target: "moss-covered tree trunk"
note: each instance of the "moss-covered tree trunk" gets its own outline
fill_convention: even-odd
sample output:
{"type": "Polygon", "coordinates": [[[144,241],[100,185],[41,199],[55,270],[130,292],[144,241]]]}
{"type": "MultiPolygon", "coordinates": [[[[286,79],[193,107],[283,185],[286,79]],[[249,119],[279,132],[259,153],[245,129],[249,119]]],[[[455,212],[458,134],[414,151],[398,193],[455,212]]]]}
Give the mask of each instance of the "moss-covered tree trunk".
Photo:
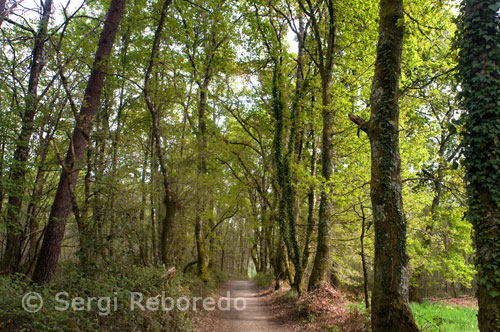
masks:
{"type": "Polygon", "coordinates": [[[380,0],[380,9],[379,35],[376,61],[371,94],[371,120],[367,122],[350,113],[350,118],[364,131],[368,134],[371,146],[371,196],[375,234],[374,286],[372,297],[372,327],[374,332],[402,331],[409,332],[418,330],[412,315],[408,299],[408,257],[406,243],[406,232],[407,226],[403,209],[401,171],[401,161],[399,149],[399,112],[398,99],[404,29],[403,0],[380,0]]]}
{"type": "Polygon", "coordinates": [[[461,48],[459,68],[462,84],[462,99],[465,111],[465,130],[463,143],[466,163],[466,178],[469,207],[468,217],[473,224],[475,232],[476,260],[478,286],[477,293],[479,309],[478,318],[480,332],[500,332],[500,186],[500,17],[498,13],[500,6],[496,0],[463,0],[462,5],[462,20],[460,28],[461,38],[461,48]]]}
{"type": "Polygon", "coordinates": [[[298,132],[300,114],[302,111],[302,99],[304,87],[304,73],[305,59],[304,54],[305,32],[305,28],[302,15],[299,15],[299,29],[297,34],[298,44],[297,70],[296,75],[295,98],[291,111],[290,118],[291,118],[290,131],[288,142],[288,148],[283,160],[283,181],[282,194],[285,206],[288,233],[287,235],[289,239],[291,248],[289,253],[293,262],[295,271],[293,288],[300,293],[303,273],[302,256],[302,251],[298,242],[297,229],[298,210],[297,205],[297,198],[295,190],[295,185],[296,179],[293,170],[293,164],[296,158],[296,146],[299,139],[298,132]]]}
{"type": "Polygon", "coordinates": [[[159,54],[159,50],[162,32],[164,27],[169,6],[172,0],[164,0],[162,7],[159,22],[156,28],[148,66],[146,71],[144,89],[146,104],[152,116],[152,138],[154,141],[155,154],[159,164],[162,180],[164,190],[163,203],[165,211],[162,220],[160,242],[160,261],[167,266],[173,262],[173,248],[175,220],[177,206],[174,192],[172,188],[171,182],[162,147],[160,131],[160,111],[151,96],[151,75],[156,66],[159,54]]]}
{"type": "MultiPolygon", "coordinates": [[[[322,102],[322,119],[323,125],[321,143],[321,172],[323,184],[321,189],[319,209],[316,253],[312,270],[307,289],[311,290],[317,287],[327,280],[328,273],[330,269],[330,233],[332,222],[332,217],[333,203],[328,190],[329,183],[333,170],[333,138],[334,112],[332,108],[332,96],[331,92],[333,75],[334,52],[336,39],[336,25],[334,4],[333,0],[328,0],[324,2],[326,7],[324,12],[326,29],[320,25],[321,18],[319,16],[322,11],[313,6],[312,2],[308,1],[299,1],[300,7],[308,17],[311,24],[313,35],[317,50],[317,58],[315,62],[317,63],[321,80],[322,102]]],[[[334,275],[336,271],[331,271],[333,281],[339,279],[334,275]]],[[[333,286],[337,287],[338,283],[333,286]]]]}
{"type": "MultiPolygon", "coordinates": [[[[307,225],[305,238],[304,242],[303,261],[303,269],[306,270],[308,265],[310,253],[310,248],[311,238],[313,234],[315,225],[315,219],[314,217],[316,201],[316,197],[314,185],[311,184],[307,195],[308,199],[308,208],[307,225]]],[[[311,132],[311,150],[310,173],[311,177],[316,177],[316,161],[317,157],[316,140],[314,130],[312,127],[311,132]]]]}

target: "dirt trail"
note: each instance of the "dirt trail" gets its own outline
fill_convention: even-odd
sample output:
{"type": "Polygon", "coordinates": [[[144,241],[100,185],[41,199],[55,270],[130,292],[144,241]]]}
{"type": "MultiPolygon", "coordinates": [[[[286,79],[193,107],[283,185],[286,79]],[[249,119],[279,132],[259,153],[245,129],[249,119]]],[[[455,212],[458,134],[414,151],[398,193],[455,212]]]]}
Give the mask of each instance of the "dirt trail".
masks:
{"type": "Polygon", "coordinates": [[[252,281],[228,281],[222,291],[221,295],[226,296],[227,292],[230,292],[231,304],[231,310],[227,311],[219,311],[218,315],[217,332],[282,332],[280,326],[274,319],[271,308],[259,294],[259,290],[252,281]],[[242,300],[234,300],[237,298],[244,298],[246,302],[246,310],[238,310],[241,305],[242,300]]]}

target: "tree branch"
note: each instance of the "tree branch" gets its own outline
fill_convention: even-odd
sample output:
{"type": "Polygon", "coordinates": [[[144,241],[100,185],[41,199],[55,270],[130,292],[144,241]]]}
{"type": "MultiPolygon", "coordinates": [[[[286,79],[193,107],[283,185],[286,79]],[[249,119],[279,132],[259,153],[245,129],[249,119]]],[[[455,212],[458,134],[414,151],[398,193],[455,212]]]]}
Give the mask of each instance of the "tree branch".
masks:
{"type": "Polygon", "coordinates": [[[351,112],[348,116],[351,121],[355,123],[358,127],[358,138],[359,136],[359,130],[361,130],[366,133],[368,134],[368,122],[351,112]]]}

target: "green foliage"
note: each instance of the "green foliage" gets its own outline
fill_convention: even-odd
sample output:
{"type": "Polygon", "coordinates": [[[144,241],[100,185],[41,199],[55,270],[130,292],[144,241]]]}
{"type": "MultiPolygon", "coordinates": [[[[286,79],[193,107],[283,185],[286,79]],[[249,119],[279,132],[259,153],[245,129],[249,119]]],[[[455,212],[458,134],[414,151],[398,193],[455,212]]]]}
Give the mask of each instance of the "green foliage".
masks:
{"type": "Polygon", "coordinates": [[[465,177],[469,207],[467,216],[474,226],[474,239],[477,252],[476,259],[479,311],[479,325],[482,330],[498,330],[500,326],[500,226],[500,110],[500,17],[499,13],[500,3],[494,0],[483,0],[479,1],[463,0],[461,9],[458,44],[460,48],[459,77],[462,84],[460,96],[465,112],[462,120],[464,124],[463,141],[465,160],[465,177]]]}
{"type": "Polygon", "coordinates": [[[416,321],[422,332],[477,332],[479,331],[477,323],[477,309],[467,307],[446,305],[439,303],[431,303],[427,301],[422,303],[412,303],[411,306],[416,321]]]}
{"type": "Polygon", "coordinates": [[[145,298],[159,295],[164,291],[167,297],[178,298],[184,296],[191,298],[192,294],[201,295],[207,295],[201,293],[202,288],[192,279],[181,275],[177,275],[172,286],[167,286],[163,268],[130,266],[126,269],[116,266],[110,266],[93,277],[88,277],[78,271],[77,267],[72,264],[64,264],[49,288],[42,288],[28,285],[21,276],[5,277],[0,278],[0,329],[8,331],[70,331],[74,332],[107,331],[191,331],[191,320],[193,313],[189,311],[184,312],[176,309],[165,312],[161,310],[153,311],[130,310],[130,292],[142,292],[145,298]],[[108,311],[99,308],[94,301],[90,311],[74,311],[70,309],[63,311],[54,310],[57,307],[61,307],[61,303],[56,301],[55,296],[59,292],[67,292],[68,296],[60,299],[70,299],[74,297],[110,297],[113,305],[113,298],[116,297],[118,306],[115,312],[112,306],[109,314],[101,314],[108,311]],[[32,291],[39,292],[44,300],[44,307],[38,313],[28,313],[22,309],[21,300],[24,294],[32,291]],[[192,289],[198,293],[191,293],[192,289]]]}
{"type": "Polygon", "coordinates": [[[271,287],[274,281],[274,275],[270,273],[266,273],[258,272],[253,279],[254,282],[260,289],[265,290],[271,287]]]}

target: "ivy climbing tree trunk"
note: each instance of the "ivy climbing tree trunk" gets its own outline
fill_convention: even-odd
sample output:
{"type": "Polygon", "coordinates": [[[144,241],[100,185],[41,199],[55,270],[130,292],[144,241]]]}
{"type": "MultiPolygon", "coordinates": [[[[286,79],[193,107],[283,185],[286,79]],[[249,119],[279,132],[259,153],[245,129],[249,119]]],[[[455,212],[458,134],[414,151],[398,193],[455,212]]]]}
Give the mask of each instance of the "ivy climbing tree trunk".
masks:
{"type": "Polygon", "coordinates": [[[302,99],[304,87],[304,70],[305,60],[304,56],[305,28],[303,20],[303,15],[299,15],[299,30],[297,31],[298,47],[297,67],[295,93],[295,99],[292,107],[290,116],[291,120],[288,144],[288,149],[284,159],[283,172],[284,170],[284,188],[282,188],[284,198],[286,205],[286,212],[291,250],[291,256],[295,270],[293,287],[300,294],[303,273],[302,254],[297,235],[297,228],[298,210],[296,205],[297,199],[295,189],[296,178],[293,169],[293,164],[296,159],[296,147],[298,140],[298,130],[300,114],[302,111],[302,99]]]}
{"type": "MultiPolygon", "coordinates": [[[[312,270],[307,289],[311,290],[321,285],[326,279],[330,266],[330,233],[332,222],[332,214],[333,204],[328,189],[330,179],[333,172],[333,140],[334,112],[331,106],[332,100],[332,96],[331,92],[333,75],[334,52],[336,39],[336,27],[335,12],[333,0],[328,0],[324,1],[326,8],[325,7],[326,23],[327,29],[322,29],[319,20],[318,8],[314,8],[310,0],[300,0],[299,4],[301,8],[308,17],[310,21],[318,56],[316,62],[320,75],[321,82],[322,102],[322,120],[323,124],[321,148],[321,172],[323,184],[321,189],[319,209],[317,237],[317,247],[312,270]]],[[[338,280],[338,278],[334,275],[336,271],[332,271],[332,280],[338,280]]],[[[337,287],[338,283],[333,286],[337,287]]]]}
{"type": "Polygon", "coordinates": [[[459,64],[459,70],[462,86],[462,99],[465,112],[465,129],[463,141],[465,156],[467,190],[469,206],[468,218],[472,222],[475,232],[476,262],[478,286],[477,291],[479,310],[478,314],[479,330],[483,332],[500,332],[500,171],[500,17],[498,13],[500,6],[496,0],[463,0],[462,5],[462,19],[460,27],[460,38],[461,48],[459,64]]]}
{"type": "Polygon", "coordinates": [[[125,0],[112,0],[109,7],[99,41],[92,69],[84,95],[80,111],[76,119],[76,123],[66,155],[54,201],[52,205],[43,241],[32,279],[35,283],[45,284],[50,282],[56,270],[65,231],[66,222],[72,206],[72,198],[79,172],[88,143],[89,137],[93,124],[93,119],[99,104],[108,61],[111,53],[125,4],[125,0]]]}
{"type": "Polygon", "coordinates": [[[21,211],[26,175],[28,169],[27,164],[31,139],[34,131],[34,122],[37,106],[39,78],[45,63],[45,45],[47,37],[48,26],[52,8],[52,0],[48,0],[43,3],[43,12],[36,35],[33,49],[27,93],[25,99],[25,109],[22,119],[22,128],[17,140],[13,163],[11,169],[9,195],[8,199],[6,220],[7,222],[7,236],[4,259],[2,263],[2,271],[5,273],[12,273],[17,271],[21,262],[23,240],[21,220],[21,211]]]}
{"type": "Polygon", "coordinates": [[[371,150],[371,196],[375,234],[374,284],[372,298],[372,332],[403,331],[410,332],[419,330],[414,321],[408,301],[408,283],[409,275],[406,242],[406,232],[407,226],[403,209],[401,171],[401,160],[399,150],[399,113],[398,98],[404,30],[403,0],[380,0],[380,9],[379,35],[375,68],[370,99],[371,109],[371,116],[368,122],[351,113],[348,117],[367,133],[370,140],[371,150]]]}

